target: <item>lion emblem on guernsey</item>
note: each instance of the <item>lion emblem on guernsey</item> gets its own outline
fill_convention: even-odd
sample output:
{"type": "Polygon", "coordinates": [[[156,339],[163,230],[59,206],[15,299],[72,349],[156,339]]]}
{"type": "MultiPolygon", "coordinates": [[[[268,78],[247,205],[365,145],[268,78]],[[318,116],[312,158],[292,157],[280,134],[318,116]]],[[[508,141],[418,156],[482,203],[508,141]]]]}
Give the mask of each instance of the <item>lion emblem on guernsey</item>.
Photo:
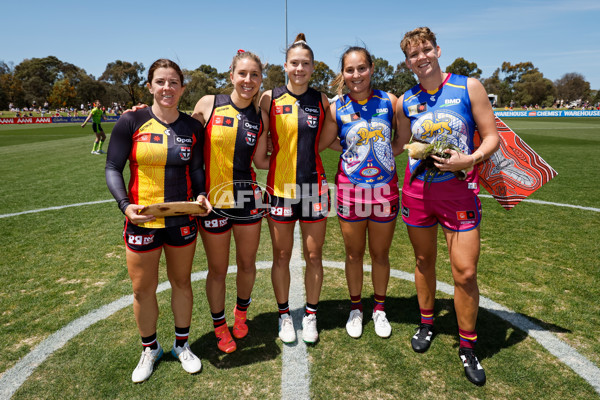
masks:
{"type": "Polygon", "coordinates": [[[450,118],[438,121],[435,122],[431,120],[427,120],[423,121],[422,125],[423,133],[422,137],[432,137],[451,132],[450,121],[452,120],[448,119],[450,118]]]}
{"type": "Polygon", "coordinates": [[[368,130],[370,129],[363,127],[358,130],[357,134],[361,137],[355,144],[359,146],[366,145],[373,139],[375,143],[379,140],[386,141],[381,129],[368,130]]]}

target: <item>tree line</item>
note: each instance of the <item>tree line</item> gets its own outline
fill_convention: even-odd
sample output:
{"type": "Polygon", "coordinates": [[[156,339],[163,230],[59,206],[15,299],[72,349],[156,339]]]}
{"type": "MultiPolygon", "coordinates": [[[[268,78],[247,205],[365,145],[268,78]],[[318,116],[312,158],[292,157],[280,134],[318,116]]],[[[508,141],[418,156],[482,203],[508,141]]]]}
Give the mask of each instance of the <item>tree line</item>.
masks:
{"type": "MultiPolygon", "coordinates": [[[[98,99],[104,104],[118,103],[128,107],[140,103],[150,103],[151,99],[146,87],[145,66],[141,63],[118,60],[108,63],[103,73],[97,78],[77,66],[60,60],[54,56],[49,57],[25,59],[15,67],[0,60],[0,110],[7,110],[10,103],[19,108],[48,103],[50,108],[75,107],[98,99]]],[[[520,105],[538,105],[545,108],[555,105],[561,100],[566,104],[579,100],[595,103],[600,102],[600,91],[591,89],[589,84],[582,75],[574,72],[566,73],[554,82],[544,77],[542,72],[530,62],[514,63],[504,62],[490,77],[481,79],[481,71],[476,64],[459,57],[448,66],[445,71],[480,79],[489,94],[498,95],[497,106],[520,105]]],[[[181,109],[192,109],[198,99],[207,94],[229,93],[232,89],[229,78],[229,71],[219,72],[207,63],[193,70],[183,70],[187,87],[180,101],[181,109]]],[[[403,61],[394,67],[385,59],[374,57],[374,73],[371,81],[375,88],[400,95],[417,83],[414,75],[403,61]]],[[[325,93],[331,98],[335,96],[330,85],[336,74],[323,61],[315,61],[315,69],[311,79],[311,86],[325,93]]],[[[285,73],[282,65],[273,64],[265,67],[263,73],[263,91],[285,84],[285,73]]]]}

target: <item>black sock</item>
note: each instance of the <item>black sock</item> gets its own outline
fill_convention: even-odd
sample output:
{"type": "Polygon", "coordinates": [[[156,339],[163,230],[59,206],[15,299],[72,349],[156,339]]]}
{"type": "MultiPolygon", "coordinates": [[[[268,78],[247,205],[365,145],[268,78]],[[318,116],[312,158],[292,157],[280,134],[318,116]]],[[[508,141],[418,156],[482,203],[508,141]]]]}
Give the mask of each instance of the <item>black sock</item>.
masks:
{"type": "Polygon", "coordinates": [[[190,327],[180,328],[176,326],[175,327],[175,333],[176,337],[175,346],[178,347],[183,347],[188,340],[190,327]]]}
{"type": "Polygon", "coordinates": [[[156,332],[155,333],[147,337],[143,337],[141,338],[144,348],[149,347],[153,350],[155,350],[158,348],[158,344],[156,332]]]}

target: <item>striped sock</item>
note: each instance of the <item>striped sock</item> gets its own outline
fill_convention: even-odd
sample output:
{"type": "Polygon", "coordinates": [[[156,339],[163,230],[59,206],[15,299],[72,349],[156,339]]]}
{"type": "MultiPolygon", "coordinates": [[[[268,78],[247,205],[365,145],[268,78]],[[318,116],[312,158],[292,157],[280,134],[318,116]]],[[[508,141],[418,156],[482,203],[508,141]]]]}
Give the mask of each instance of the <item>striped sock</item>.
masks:
{"type": "Polygon", "coordinates": [[[237,310],[242,312],[246,312],[248,308],[251,303],[252,299],[251,297],[247,299],[242,299],[239,297],[237,297],[237,301],[236,304],[237,310]]]}
{"type": "Polygon", "coordinates": [[[142,344],[144,348],[149,347],[153,350],[156,350],[158,347],[157,335],[156,332],[155,333],[149,336],[145,337],[141,337],[142,343],[142,344]]]}
{"type": "Polygon", "coordinates": [[[283,303],[278,303],[278,307],[279,313],[280,316],[284,314],[290,314],[288,301],[287,301],[283,303]]]}
{"type": "Polygon", "coordinates": [[[359,309],[362,313],[363,309],[363,308],[361,300],[361,294],[354,296],[351,295],[350,297],[351,303],[351,310],[359,309]]]}
{"type": "Polygon", "coordinates": [[[468,348],[473,349],[474,345],[477,341],[477,335],[476,331],[469,331],[463,330],[459,328],[460,348],[468,348]]]}
{"type": "Polygon", "coordinates": [[[98,149],[99,142],[96,142],[95,140],[93,147],[93,151],[97,151],[98,149]]]}
{"type": "Polygon", "coordinates": [[[311,314],[316,314],[318,309],[318,303],[316,304],[312,304],[307,302],[305,308],[305,316],[307,316],[311,314]]]}
{"type": "Polygon", "coordinates": [[[98,150],[102,150],[102,148],[104,141],[100,141],[99,143],[98,150]]]}
{"type": "Polygon", "coordinates": [[[385,295],[381,296],[383,295],[374,294],[374,301],[375,303],[373,312],[375,313],[377,311],[384,311],[385,309],[385,301],[386,297],[385,295]]]}
{"type": "Polygon", "coordinates": [[[190,327],[180,328],[176,326],[175,327],[175,334],[176,338],[175,345],[177,347],[183,347],[188,340],[190,327]]]}
{"type": "Polygon", "coordinates": [[[433,327],[434,314],[434,310],[432,309],[426,309],[420,308],[421,322],[421,324],[425,324],[432,325],[433,327]]]}
{"type": "Polygon", "coordinates": [[[225,313],[223,309],[222,311],[215,313],[210,312],[213,320],[213,324],[215,329],[221,326],[226,324],[225,313]]]}

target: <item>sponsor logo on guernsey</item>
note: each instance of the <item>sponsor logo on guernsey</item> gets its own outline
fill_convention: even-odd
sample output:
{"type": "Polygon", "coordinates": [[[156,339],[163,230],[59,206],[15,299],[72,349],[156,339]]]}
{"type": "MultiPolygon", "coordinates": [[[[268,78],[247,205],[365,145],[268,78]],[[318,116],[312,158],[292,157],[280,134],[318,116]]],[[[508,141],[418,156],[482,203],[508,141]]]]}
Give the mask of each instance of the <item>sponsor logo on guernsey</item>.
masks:
{"type": "Polygon", "coordinates": [[[439,107],[446,107],[460,104],[461,103],[461,99],[457,98],[459,99],[446,99],[444,100],[444,104],[439,107]]]}
{"type": "Polygon", "coordinates": [[[293,110],[292,106],[290,105],[285,105],[283,106],[275,106],[275,113],[276,115],[287,114],[292,114],[293,110]]]}
{"type": "Polygon", "coordinates": [[[318,107],[312,106],[303,106],[304,113],[305,112],[309,114],[320,115],[320,111],[318,107]]]}
{"type": "Polygon", "coordinates": [[[143,134],[138,137],[137,142],[150,143],[162,144],[163,142],[163,135],[161,134],[143,134]]]}
{"type": "Polygon", "coordinates": [[[360,112],[349,114],[343,115],[342,114],[340,118],[343,124],[350,123],[358,120],[362,117],[360,117],[360,112]]]}
{"type": "Polygon", "coordinates": [[[170,136],[170,132],[171,133],[169,128],[167,128],[166,130],[165,128],[164,134],[167,134],[165,135],[170,136]]]}
{"type": "Polygon", "coordinates": [[[372,116],[374,117],[379,116],[385,114],[387,114],[389,112],[388,108],[378,108],[377,110],[376,108],[376,113],[372,116]]]}
{"type": "Polygon", "coordinates": [[[254,123],[247,121],[244,122],[244,127],[245,129],[254,133],[258,133],[258,132],[260,128],[260,124],[258,123],[254,123]]]}
{"type": "Polygon", "coordinates": [[[176,137],[176,142],[182,144],[188,144],[188,145],[193,143],[193,139],[189,137],[176,137]]]}
{"type": "Polygon", "coordinates": [[[416,105],[412,105],[408,107],[409,116],[412,116],[427,111],[427,103],[424,102],[416,105]]]}
{"type": "Polygon", "coordinates": [[[215,115],[213,119],[213,123],[214,125],[232,127],[234,126],[234,119],[230,117],[224,116],[215,115]]]}

